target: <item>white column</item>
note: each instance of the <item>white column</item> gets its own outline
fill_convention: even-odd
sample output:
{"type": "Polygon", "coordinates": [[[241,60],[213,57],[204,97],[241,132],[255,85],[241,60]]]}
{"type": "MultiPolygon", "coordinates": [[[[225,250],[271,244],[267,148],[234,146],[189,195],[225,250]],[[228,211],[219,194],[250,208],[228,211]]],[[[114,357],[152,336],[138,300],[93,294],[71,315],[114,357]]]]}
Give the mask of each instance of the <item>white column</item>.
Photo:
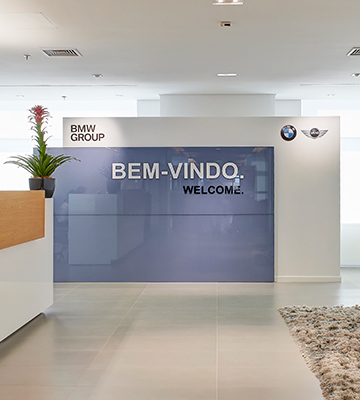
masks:
{"type": "Polygon", "coordinates": [[[191,94],[189,95],[160,95],[160,115],[163,117],[233,117],[256,116],[275,116],[275,95],[270,94],[252,95],[201,95],[191,94]]]}
{"type": "Polygon", "coordinates": [[[138,100],[137,103],[137,116],[140,117],[159,117],[160,115],[160,100],[138,100]]]}
{"type": "Polygon", "coordinates": [[[302,111],[302,107],[301,100],[276,100],[275,103],[275,115],[278,116],[301,116],[302,111]]]}

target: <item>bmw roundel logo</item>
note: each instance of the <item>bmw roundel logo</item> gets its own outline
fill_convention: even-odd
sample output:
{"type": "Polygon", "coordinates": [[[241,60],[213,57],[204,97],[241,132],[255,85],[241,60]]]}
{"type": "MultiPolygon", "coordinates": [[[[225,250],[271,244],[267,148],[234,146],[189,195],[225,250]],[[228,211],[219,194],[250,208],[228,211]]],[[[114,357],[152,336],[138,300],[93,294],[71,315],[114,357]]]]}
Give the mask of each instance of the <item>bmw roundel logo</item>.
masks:
{"type": "Polygon", "coordinates": [[[281,136],[285,141],[289,141],[294,140],[297,134],[297,131],[295,127],[291,125],[285,125],[281,130],[281,136]]]}

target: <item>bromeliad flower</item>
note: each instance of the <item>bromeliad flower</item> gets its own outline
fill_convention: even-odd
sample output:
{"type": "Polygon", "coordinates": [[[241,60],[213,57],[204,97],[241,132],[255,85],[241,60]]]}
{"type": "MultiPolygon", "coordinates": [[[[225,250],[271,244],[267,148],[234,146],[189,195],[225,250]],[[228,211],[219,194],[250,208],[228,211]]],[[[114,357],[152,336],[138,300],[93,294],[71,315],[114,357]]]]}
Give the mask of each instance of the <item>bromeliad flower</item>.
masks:
{"type": "Polygon", "coordinates": [[[46,108],[39,105],[33,107],[29,110],[30,112],[30,116],[28,117],[30,121],[34,121],[34,119],[37,124],[39,123],[46,122],[50,116],[49,112],[48,112],[47,108],[46,108]]]}
{"type": "Polygon", "coordinates": [[[81,161],[73,157],[65,155],[61,155],[55,156],[47,153],[47,141],[44,137],[47,133],[46,128],[50,114],[46,108],[40,105],[36,105],[30,109],[29,121],[32,125],[31,128],[35,133],[32,138],[34,139],[37,144],[36,148],[37,150],[37,154],[22,156],[12,156],[10,160],[5,162],[5,164],[14,164],[21,168],[25,169],[33,175],[33,177],[46,178],[51,177],[52,174],[56,169],[58,167],[66,162],[73,160],[81,161]]]}

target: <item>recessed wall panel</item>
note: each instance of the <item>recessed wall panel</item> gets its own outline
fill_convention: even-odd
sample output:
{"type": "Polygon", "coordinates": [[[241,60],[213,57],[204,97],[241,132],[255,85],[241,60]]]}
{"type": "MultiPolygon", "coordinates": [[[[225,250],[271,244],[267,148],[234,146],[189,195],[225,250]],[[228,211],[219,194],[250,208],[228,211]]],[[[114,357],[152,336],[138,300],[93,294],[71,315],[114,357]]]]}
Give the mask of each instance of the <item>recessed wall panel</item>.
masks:
{"type": "Polygon", "coordinates": [[[274,204],[273,147],[162,148],[80,148],[50,149],[53,154],[67,153],[82,161],[65,164],[57,173],[57,185],[55,197],[55,281],[135,281],[274,281],[274,204]]]}

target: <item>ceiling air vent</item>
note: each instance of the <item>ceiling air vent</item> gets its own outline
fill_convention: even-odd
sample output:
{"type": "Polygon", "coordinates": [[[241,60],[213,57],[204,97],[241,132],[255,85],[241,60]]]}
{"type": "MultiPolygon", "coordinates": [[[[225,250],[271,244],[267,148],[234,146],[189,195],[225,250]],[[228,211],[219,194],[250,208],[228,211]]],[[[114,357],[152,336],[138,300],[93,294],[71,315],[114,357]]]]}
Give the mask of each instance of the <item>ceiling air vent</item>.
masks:
{"type": "Polygon", "coordinates": [[[82,57],[82,54],[76,49],[41,49],[44,54],[49,57],[82,57]]]}
{"type": "Polygon", "coordinates": [[[351,49],[347,54],[347,56],[359,56],[360,54],[360,47],[355,47],[351,49]]]}

